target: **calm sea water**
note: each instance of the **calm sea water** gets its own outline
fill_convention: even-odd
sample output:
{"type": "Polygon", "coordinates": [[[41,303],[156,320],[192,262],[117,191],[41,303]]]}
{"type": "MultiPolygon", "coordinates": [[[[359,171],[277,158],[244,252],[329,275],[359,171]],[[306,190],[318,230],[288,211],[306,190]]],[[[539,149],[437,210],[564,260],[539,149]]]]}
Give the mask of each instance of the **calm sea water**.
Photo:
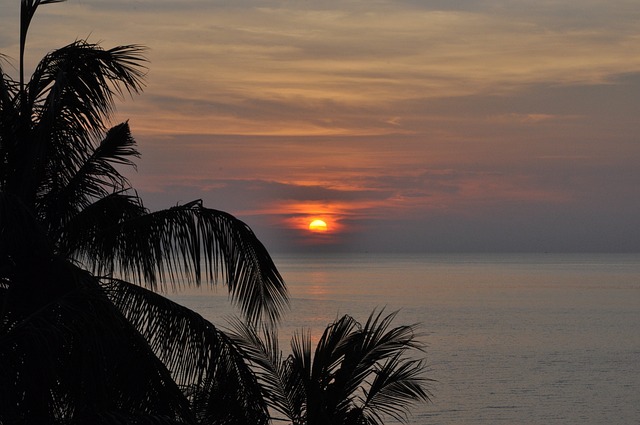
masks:
{"type": "MultiPolygon", "coordinates": [[[[438,381],[431,387],[434,396],[432,404],[416,407],[410,420],[411,424],[640,424],[640,254],[570,255],[545,254],[477,255],[363,255],[344,256],[276,256],[275,260],[287,283],[291,296],[291,309],[286,315],[280,331],[281,340],[288,341],[293,329],[310,328],[315,339],[332,320],[346,313],[364,321],[374,308],[385,307],[389,311],[400,309],[396,324],[421,322],[428,347],[426,357],[430,368],[428,376],[438,381]]],[[[218,325],[226,325],[225,317],[232,313],[225,294],[191,290],[170,297],[194,309],[218,325]]]]}

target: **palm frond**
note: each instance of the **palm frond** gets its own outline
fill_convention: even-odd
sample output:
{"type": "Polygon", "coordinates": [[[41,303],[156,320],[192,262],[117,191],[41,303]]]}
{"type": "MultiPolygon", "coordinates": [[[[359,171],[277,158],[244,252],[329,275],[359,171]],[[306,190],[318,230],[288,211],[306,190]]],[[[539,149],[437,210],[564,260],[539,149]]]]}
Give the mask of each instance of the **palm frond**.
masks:
{"type": "Polygon", "coordinates": [[[2,64],[4,56],[0,55],[0,190],[6,190],[8,182],[14,168],[12,159],[17,143],[17,135],[15,129],[16,125],[19,121],[19,113],[17,106],[18,83],[14,81],[3,71],[2,64]]]}
{"type": "Polygon", "coordinates": [[[223,275],[232,299],[251,322],[256,322],[263,317],[273,322],[277,321],[283,308],[288,305],[287,292],[282,278],[266,249],[246,224],[228,213],[203,207],[201,201],[194,202],[147,214],[121,222],[94,235],[79,249],[78,258],[88,259],[94,263],[98,274],[122,273],[125,278],[143,282],[155,288],[159,282],[180,285],[191,283],[200,284],[203,277],[212,284],[216,284],[223,275]]]}
{"type": "Polygon", "coordinates": [[[303,386],[305,399],[301,412],[309,423],[334,423],[335,407],[339,401],[335,398],[338,394],[333,388],[336,376],[340,370],[344,355],[341,349],[351,333],[358,329],[359,325],[351,316],[345,315],[326,328],[317,345],[312,360],[311,355],[310,339],[308,334],[302,334],[298,342],[294,339],[292,343],[293,354],[291,358],[293,373],[292,378],[299,380],[303,386]]]}
{"type": "Polygon", "coordinates": [[[31,21],[39,5],[44,4],[56,3],[66,1],[64,0],[21,0],[20,39],[20,90],[22,91],[24,84],[24,54],[26,43],[26,38],[31,21]]]}
{"type": "Polygon", "coordinates": [[[16,97],[19,92],[19,83],[13,80],[9,75],[4,72],[3,62],[7,61],[7,57],[0,53],[0,114],[5,116],[10,113],[14,118],[18,112],[15,108],[16,102],[16,97]]]}
{"type": "Polygon", "coordinates": [[[295,419],[300,417],[300,410],[297,401],[301,399],[301,386],[299,380],[291,376],[292,369],[290,360],[284,360],[282,352],[279,347],[276,327],[265,325],[259,335],[256,329],[237,319],[233,319],[229,322],[234,332],[230,335],[236,344],[242,351],[245,358],[249,360],[256,375],[264,396],[271,407],[291,420],[295,422],[295,419]]]}
{"type": "Polygon", "coordinates": [[[162,415],[177,421],[192,422],[188,402],[173,381],[167,369],[157,358],[140,335],[113,306],[92,276],[61,260],[53,259],[35,264],[16,278],[17,282],[2,293],[4,304],[10,306],[0,321],[0,404],[0,423],[23,423],[40,419],[47,423],[56,418],[70,421],[73,417],[80,423],[93,423],[91,418],[102,413],[118,412],[134,415],[162,415]]]}
{"type": "Polygon", "coordinates": [[[67,223],[97,200],[104,198],[113,193],[118,193],[130,187],[128,180],[118,171],[114,168],[114,164],[136,166],[129,157],[138,157],[139,153],[135,148],[135,142],[131,135],[128,123],[125,122],[110,129],[106,136],[95,150],[86,154],[86,158],[77,170],[68,170],[68,180],[60,182],[46,192],[40,201],[38,208],[40,212],[41,220],[49,225],[49,235],[54,239],[59,239],[67,223]]]}
{"type": "Polygon", "coordinates": [[[382,425],[384,419],[390,416],[401,421],[405,420],[412,404],[431,400],[427,384],[432,381],[423,376],[425,366],[423,361],[412,357],[422,346],[416,339],[415,325],[391,327],[391,322],[397,313],[387,315],[374,311],[363,326],[350,316],[346,315],[336,320],[326,328],[318,343],[313,359],[310,334],[304,331],[293,333],[291,344],[292,354],[284,360],[278,347],[277,338],[271,328],[266,328],[260,335],[255,327],[236,321],[231,322],[235,332],[232,336],[256,372],[258,382],[262,385],[271,408],[282,414],[294,424],[316,424],[333,423],[367,425],[382,425]],[[358,383],[357,388],[351,388],[354,382],[358,383]]]}
{"type": "MultiPolygon", "coordinates": [[[[366,413],[372,418],[381,411],[380,406],[389,410],[381,413],[395,412],[394,397],[406,396],[406,401],[410,401],[415,394],[410,391],[415,389],[419,394],[422,389],[412,374],[418,375],[423,369],[422,363],[403,360],[403,355],[411,350],[421,350],[422,346],[416,338],[415,325],[390,327],[397,314],[396,312],[383,316],[383,310],[378,312],[374,310],[363,327],[347,315],[333,325],[339,325],[345,320],[350,324],[349,328],[339,333],[341,337],[334,339],[339,342],[330,345],[336,347],[331,350],[334,354],[330,357],[314,358],[314,363],[317,361],[326,363],[323,373],[327,374],[328,384],[324,392],[324,411],[329,412],[334,418],[344,418],[356,416],[366,413]],[[363,401],[367,392],[378,395],[369,406],[363,401]],[[369,380],[374,375],[373,389],[369,380]]],[[[404,405],[400,401],[396,405],[404,405]]]]}
{"type": "Polygon", "coordinates": [[[87,158],[87,152],[91,152],[114,108],[114,96],[120,96],[126,93],[135,93],[141,90],[145,73],[143,52],[144,48],[133,45],[104,50],[97,45],[80,40],[46,55],[36,68],[27,86],[20,85],[16,109],[20,112],[11,129],[15,134],[15,145],[12,150],[12,173],[7,185],[29,204],[35,204],[37,199],[48,192],[58,192],[65,182],[69,181],[87,158]]]}
{"type": "Polygon", "coordinates": [[[291,389],[289,393],[291,397],[290,403],[293,407],[293,417],[291,418],[294,424],[304,424],[307,418],[309,399],[320,392],[317,385],[312,379],[312,357],[311,336],[309,331],[301,330],[293,333],[291,341],[291,348],[292,352],[285,362],[285,375],[287,379],[287,387],[291,389]]]}
{"type": "Polygon", "coordinates": [[[37,8],[39,5],[57,3],[66,1],[64,0],[21,0],[21,21],[24,27],[25,35],[26,37],[26,29],[28,28],[29,24],[35,13],[37,8]]]}
{"type": "Polygon", "coordinates": [[[33,214],[20,198],[8,192],[0,191],[0,278],[6,278],[18,271],[32,261],[37,261],[48,258],[53,254],[53,246],[46,237],[43,230],[33,214]]]}
{"type": "Polygon", "coordinates": [[[336,374],[334,389],[339,395],[337,398],[342,401],[350,399],[363,385],[364,381],[370,374],[375,365],[409,349],[423,349],[415,337],[415,325],[405,325],[388,329],[396,316],[397,311],[382,317],[384,309],[377,312],[372,312],[364,326],[360,331],[352,333],[346,341],[342,352],[344,356],[340,369],[336,374]]]}
{"type": "Polygon", "coordinates": [[[81,137],[104,130],[104,119],[108,118],[114,107],[114,96],[121,96],[126,93],[139,93],[143,86],[143,79],[146,73],[144,53],[146,48],[136,45],[118,46],[111,49],[102,49],[99,45],[83,40],[79,40],[51,52],[42,59],[33,73],[28,85],[28,107],[35,115],[41,131],[50,127],[60,131],[66,130],[66,135],[81,137]]]}
{"type": "MultiPolygon", "coordinates": [[[[267,251],[245,223],[224,212],[204,208],[200,200],[150,214],[116,165],[132,165],[138,153],[126,122],[113,128],[101,139],[114,109],[114,99],[141,91],[146,70],[143,46],[129,45],[106,50],[83,39],[46,54],[25,85],[24,53],[29,26],[38,6],[63,0],[21,0],[21,10],[19,82],[14,81],[0,69],[0,424],[17,423],[174,424],[191,425],[196,423],[267,424],[269,420],[266,402],[255,375],[237,342],[192,311],[182,307],[139,285],[116,279],[112,276],[132,277],[156,290],[158,285],[200,284],[204,280],[214,285],[223,277],[232,297],[253,325],[266,317],[273,324],[288,301],[284,282],[267,251]]],[[[281,376],[292,376],[291,362],[281,362],[281,376]]]]}
{"type": "Polygon", "coordinates": [[[375,378],[371,384],[361,409],[362,414],[369,418],[369,423],[382,425],[382,414],[390,416],[401,422],[407,422],[407,416],[411,405],[420,402],[429,402],[431,395],[427,387],[428,383],[434,381],[423,376],[425,366],[423,361],[403,359],[400,353],[388,360],[375,371],[375,378]]]}
{"type": "Polygon", "coordinates": [[[214,412],[218,419],[231,417],[244,418],[247,423],[257,423],[267,417],[265,402],[255,376],[233,339],[228,336],[198,314],[162,296],[137,285],[125,281],[113,279],[104,279],[104,289],[112,301],[128,320],[142,335],[153,351],[172,373],[174,381],[188,393],[195,411],[200,415],[211,419],[214,412]]]}
{"type": "Polygon", "coordinates": [[[153,413],[145,414],[131,414],[118,411],[112,412],[104,412],[98,413],[87,418],[82,419],[87,421],[83,423],[90,423],[93,425],[129,425],[133,424],[138,425],[187,425],[183,420],[179,420],[160,414],[153,413]]]}
{"type": "Polygon", "coordinates": [[[34,15],[36,10],[39,5],[55,3],[63,2],[66,0],[21,0],[21,21],[24,21],[26,25],[24,26],[28,27],[28,25],[34,15]]]}
{"type": "Polygon", "coordinates": [[[350,335],[359,327],[359,323],[349,315],[345,315],[326,328],[318,343],[314,354],[311,372],[311,379],[319,383],[324,388],[327,384],[334,379],[334,375],[339,368],[344,357],[344,349],[350,335]]]}
{"type": "MultiPolygon", "coordinates": [[[[143,216],[148,211],[142,206],[140,198],[135,193],[123,192],[116,192],[102,198],[81,210],[67,222],[58,234],[51,237],[57,237],[56,244],[57,253],[65,257],[80,260],[85,260],[89,269],[94,261],[93,255],[100,253],[108,256],[108,252],[102,252],[100,248],[92,245],[101,239],[101,235],[104,230],[120,226],[123,222],[143,216]]],[[[104,246],[104,250],[109,248],[104,246]]]]}
{"type": "Polygon", "coordinates": [[[138,46],[123,46],[104,51],[98,45],[77,41],[67,46],[49,53],[39,64],[25,90],[26,94],[21,101],[21,114],[24,119],[29,119],[31,124],[22,128],[24,133],[20,148],[19,174],[15,177],[21,180],[23,196],[34,198],[38,195],[59,189],[86,160],[86,153],[93,150],[94,142],[105,129],[105,123],[110,116],[114,106],[114,96],[127,92],[131,93],[140,91],[144,74],[142,48],[138,46]]]}

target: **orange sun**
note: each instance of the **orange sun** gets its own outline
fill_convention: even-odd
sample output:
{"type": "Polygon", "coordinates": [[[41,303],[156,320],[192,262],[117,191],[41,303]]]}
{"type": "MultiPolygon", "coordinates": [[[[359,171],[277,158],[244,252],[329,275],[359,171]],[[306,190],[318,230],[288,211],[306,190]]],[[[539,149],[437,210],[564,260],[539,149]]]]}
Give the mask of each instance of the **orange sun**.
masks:
{"type": "Polygon", "coordinates": [[[325,221],[318,219],[314,219],[316,220],[311,221],[308,227],[310,231],[319,232],[323,232],[327,230],[327,225],[325,221]]]}

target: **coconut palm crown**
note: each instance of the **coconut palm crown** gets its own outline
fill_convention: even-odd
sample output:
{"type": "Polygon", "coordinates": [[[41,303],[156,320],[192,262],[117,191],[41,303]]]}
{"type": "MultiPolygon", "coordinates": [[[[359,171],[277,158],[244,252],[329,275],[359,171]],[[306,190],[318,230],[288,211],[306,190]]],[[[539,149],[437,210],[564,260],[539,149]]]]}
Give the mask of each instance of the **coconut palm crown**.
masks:
{"type": "Polygon", "coordinates": [[[288,299],[284,282],[265,248],[246,224],[229,214],[204,207],[200,199],[153,213],[144,207],[139,195],[119,170],[132,165],[139,155],[127,121],[112,127],[108,125],[116,98],[141,92],[146,69],[143,46],[129,45],[106,49],[81,39],[44,56],[27,82],[24,75],[24,54],[29,24],[39,6],[61,0],[21,0],[20,76],[16,82],[5,71],[6,59],[0,55],[0,424],[143,423],[266,423],[267,413],[255,376],[227,336],[197,314],[154,292],[160,287],[224,283],[249,323],[276,322],[288,299]]]}
{"type": "Polygon", "coordinates": [[[294,425],[382,425],[389,417],[401,422],[408,422],[411,405],[418,403],[430,402],[429,386],[432,380],[424,376],[426,366],[422,356],[423,344],[419,341],[418,325],[391,326],[397,312],[383,316],[383,310],[374,310],[364,325],[347,314],[327,326],[313,351],[309,332],[302,331],[293,335],[291,342],[292,354],[285,358],[280,350],[277,335],[272,328],[265,327],[260,335],[255,328],[238,321],[233,323],[234,331],[231,335],[255,369],[269,405],[282,422],[294,425]]]}

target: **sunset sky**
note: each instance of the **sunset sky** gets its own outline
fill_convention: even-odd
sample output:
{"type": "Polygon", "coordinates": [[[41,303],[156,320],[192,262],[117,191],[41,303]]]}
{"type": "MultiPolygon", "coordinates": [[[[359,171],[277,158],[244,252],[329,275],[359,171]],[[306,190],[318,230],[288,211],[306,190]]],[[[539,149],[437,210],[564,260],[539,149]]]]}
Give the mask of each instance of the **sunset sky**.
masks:
{"type": "MultiPolygon", "coordinates": [[[[311,1],[205,0],[72,0],[39,8],[28,39],[28,74],[45,52],[84,37],[107,48],[123,44],[141,44],[148,47],[149,70],[143,95],[120,100],[115,123],[128,119],[142,154],[137,171],[127,172],[148,207],[155,210],[202,197],[207,207],[226,210],[247,222],[271,251],[550,251],[640,251],[640,6],[636,0],[535,0],[369,0],[311,1]],[[313,218],[326,221],[327,231],[309,231],[313,218]]],[[[0,6],[0,50],[17,68],[19,1],[11,0],[0,6]]]]}

